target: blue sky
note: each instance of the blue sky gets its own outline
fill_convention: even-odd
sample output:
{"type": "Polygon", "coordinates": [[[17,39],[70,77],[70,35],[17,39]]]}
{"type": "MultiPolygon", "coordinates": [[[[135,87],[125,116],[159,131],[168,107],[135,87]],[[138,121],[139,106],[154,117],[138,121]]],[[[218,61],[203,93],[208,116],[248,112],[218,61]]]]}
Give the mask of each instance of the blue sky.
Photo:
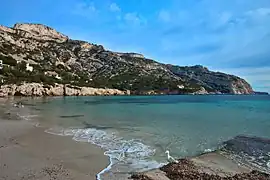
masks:
{"type": "Polygon", "coordinates": [[[221,71],[238,75],[248,80],[256,90],[266,91],[270,92],[270,0],[38,0],[26,0],[22,1],[14,0],[2,0],[0,10],[0,24],[10,26],[17,22],[28,22],[45,24],[52,27],[74,39],[87,40],[87,41],[103,45],[108,49],[116,51],[123,51],[143,53],[147,57],[152,58],[160,62],[181,65],[191,65],[200,64],[209,67],[210,70],[221,71]]]}

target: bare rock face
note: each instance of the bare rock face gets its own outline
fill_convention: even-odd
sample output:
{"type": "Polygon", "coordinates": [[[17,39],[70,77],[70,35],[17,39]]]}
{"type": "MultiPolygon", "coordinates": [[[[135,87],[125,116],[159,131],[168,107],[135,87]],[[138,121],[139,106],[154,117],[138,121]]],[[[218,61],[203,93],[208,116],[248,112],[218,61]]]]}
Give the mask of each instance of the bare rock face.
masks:
{"type": "Polygon", "coordinates": [[[41,84],[34,83],[32,84],[23,84],[21,85],[16,87],[14,95],[29,96],[29,95],[38,96],[42,96],[43,94],[42,90],[43,88],[41,84]]]}
{"type": "Polygon", "coordinates": [[[0,25],[0,31],[5,32],[14,33],[15,31],[13,29],[0,25]]]}
{"type": "Polygon", "coordinates": [[[206,88],[202,87],[197,91],[192,94],[201,95],[208,94],[208,92],[204,89],[206,88]]]}
{"type": "Polygon", "coordinates": [[[67,40],[68,38],[68,37],[47,26],[39,24],[19,23],[18,23],[14,25],[13,29],[16,30],[21,30],[29,33],[33,36],[31,37],[34,38],[45,40],[49,40],[53,39],[54,40],[58,40],[63,42],[67,40]]]}
{"type": "Polygon", "coordinates": [[[251,94],[255,92],[253,91],[251,86],[244,80],[242,79],[238,79],[240,80],[235,81],[231,84],[232,94],[251,94]]]}
{"type": "Polygon", "coordinates": [[[0,97],[15,96],[86,96],[105,95],[103,96],[110,95],[130,95],[130,91],[122,91],[115,89],[89,88],[91,87],[80,87],[68,85],[57,84],[53,86],[54,85],[45,85],[38,83],[23,83],[25,84],[17,85],[5,85],[1,86],[0,93],[0,97]]]}
{"type": "Polygon", "coordinates": [[[51,86],[46,85],[42,87],[44,88],[43,90],[45,91],[44,95],[47,96],[61,96],[65,95],[64,92],[64,85],[60,84],[57,84],[54,86],[49,85],[51,86]]]}
{"type": "Polygon", "coordinates": [[[254,92],[250,84],[243,79],[239,77],[232,75],[227,74],[220,72],[214,72],[207,69],[207,68],[200,65],[192,66],[188,67],[188,66],[185,67],[169,65],[166,65],[174,74],[182,78],[182,79],[186,79],[190,82],[194,83],[200,86],[202,86],[193,94],[205,94],[205,91],[212,94],[253,94],[254,92]]]}

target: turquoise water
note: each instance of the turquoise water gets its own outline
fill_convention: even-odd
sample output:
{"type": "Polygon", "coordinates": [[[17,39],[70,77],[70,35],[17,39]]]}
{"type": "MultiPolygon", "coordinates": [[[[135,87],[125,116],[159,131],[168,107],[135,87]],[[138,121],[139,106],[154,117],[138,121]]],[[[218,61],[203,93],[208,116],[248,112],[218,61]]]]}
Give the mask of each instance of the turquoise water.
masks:
{"type": "Polygon", "coordinates": [[[116,172],[124,172],[141,171],[157,167],[162,163],[166,163],[165,151],[169,150],[173,156],[178,158],[197,155],[202,153],[209,149],[214,150],[221,146],[225,141],[229,140],[238,135],[255,136],[270,139],[270,96],[226,96],[149,96],[93,97],[78,97],[48,98],[28,100],[23,102],[27,106],[33,109],[39,116],[40,125],[48,128],[47,132],[54,134],[71,136],[74,140],[81,141],[85,141],[99,145],[105,150],[107,155],[111,157],[112,165],[112,169],[105,173],[116,172]]]}

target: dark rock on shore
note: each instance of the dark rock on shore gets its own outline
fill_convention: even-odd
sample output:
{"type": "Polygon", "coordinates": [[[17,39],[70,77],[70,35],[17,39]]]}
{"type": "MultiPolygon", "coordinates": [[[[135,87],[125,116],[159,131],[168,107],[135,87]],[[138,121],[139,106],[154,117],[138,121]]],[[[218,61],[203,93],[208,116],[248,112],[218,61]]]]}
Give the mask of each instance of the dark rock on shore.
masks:
{"type": "Polygon", "coordinates": [[[154,180],[142,174],[135,174],[131,176],[131,179],[138,180],[154,180]]]}
{"type": "MultiPolygon", "coordinates": [[[[171,163],[160,168],[161,170],[165,172],[167,177],[171,180],[270,180],[270,175],[254,170],[248,173],[241,173],[230,176],[223,177],[223,176],[213,174],[209,174],[205,172],[202,172],[198,166],[194,164],[191,160],[184,159],[180,159],[178,163],[171,163]]],[[[158,179],[148,178],[147,174],[141,173],[143,174],[135,174],[130,177],[136,180],[156,180],[158,179]]],[[[161,180],[163,179],[159,179],[157,180],[161,180]]]]}
{"type": "Polygon", "coordinates": [[[189,160],[183,159],[178,162],[180,163],[172,163],[165,166],[160,169],[165,172],[166,172],[167,176],[172,180],[192,180],[196,179],[207,180],[258,180],[256,179],[264,180],[268,180],[270,179],[270,175],[265,174],[258,171],[253,171],[249,173],[236,174],[235,176],[222,177],[218,175],[209,174],[202,172],[199,171],[197,166],[193,165],[195,164],[189,160]]]}
{"type": "Polygon", "coordinates": [[[269,93],[267,92],[260,92],[256,91],[255,93],[254,91],[254,94],[259,95],[269,95],[269,93]]]}

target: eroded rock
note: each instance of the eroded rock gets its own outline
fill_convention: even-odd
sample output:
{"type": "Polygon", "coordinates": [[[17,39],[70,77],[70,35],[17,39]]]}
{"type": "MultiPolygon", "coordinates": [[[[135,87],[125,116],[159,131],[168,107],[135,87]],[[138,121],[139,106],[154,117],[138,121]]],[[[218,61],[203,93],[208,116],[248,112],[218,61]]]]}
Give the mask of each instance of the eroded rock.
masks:
{"type": "Polygon", "coordinates": [[[17,85],[5,85],[1,86],[0,93],[0,97],[15,96],[84,96],[105,95],[130,95],[130,91],[121,91],[117,89],[104,89],[100,88],[82,87],[67,85],[58,84],[52,85],[45,85],[38,83],[23,83],[25,84],[17,85]]]}

